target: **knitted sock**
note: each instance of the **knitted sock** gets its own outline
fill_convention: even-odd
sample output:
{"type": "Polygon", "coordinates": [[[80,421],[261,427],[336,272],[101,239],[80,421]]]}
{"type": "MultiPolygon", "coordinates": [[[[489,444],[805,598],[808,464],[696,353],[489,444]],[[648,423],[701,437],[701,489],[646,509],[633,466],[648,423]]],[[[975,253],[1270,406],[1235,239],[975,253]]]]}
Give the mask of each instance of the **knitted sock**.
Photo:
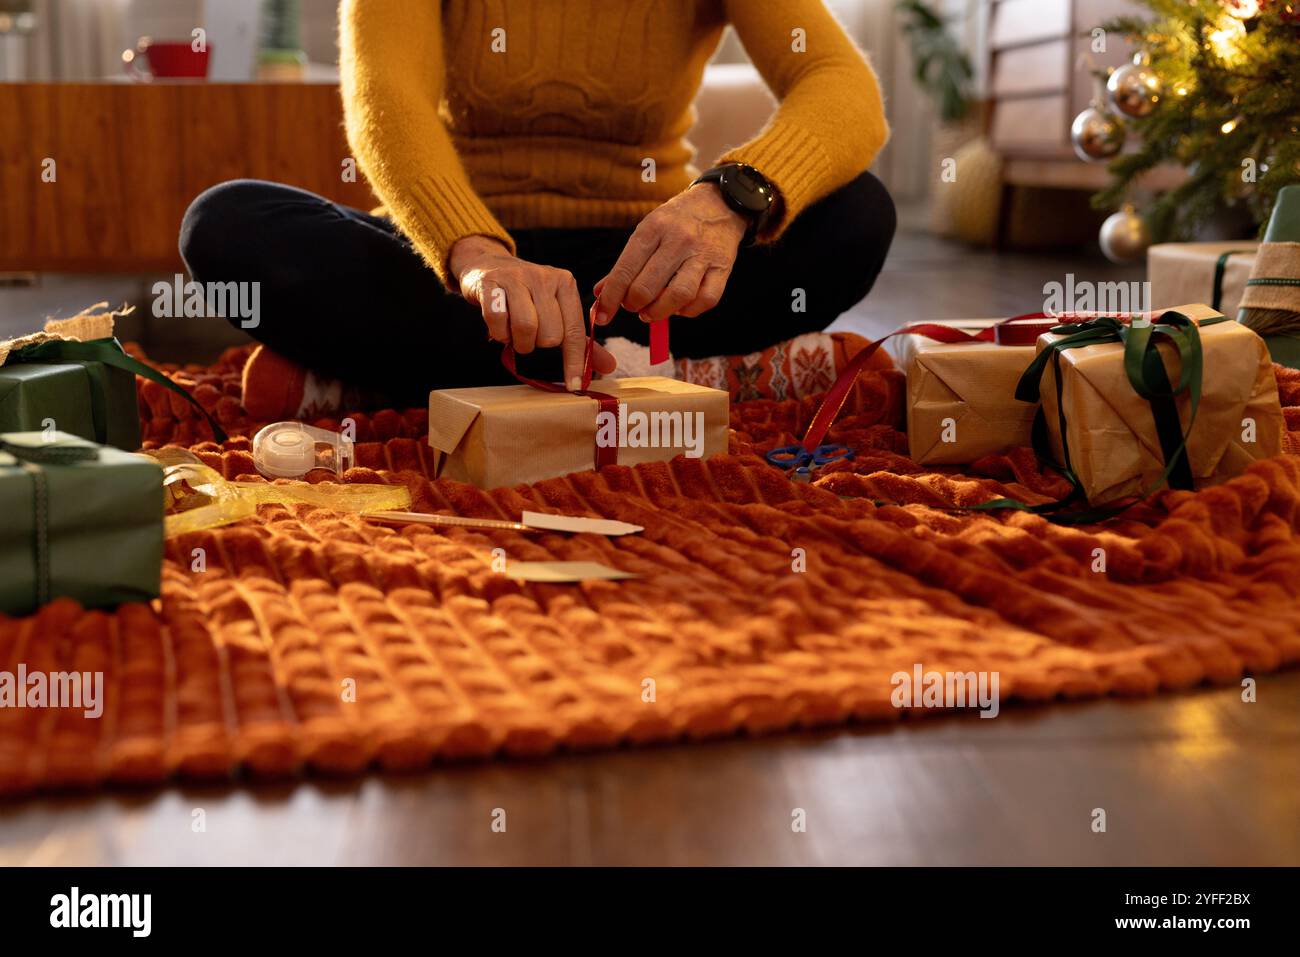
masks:
{"type": "Polygon", "coordinates": [[[341,380],[325,377],[302,367],[262,346],[258,346],[247,360],[242,377],[243,407],[253,419],[261,421],[288,419],[310,420],[382,405],[382,400],[363,390],[345,385],[341,380]]]}
{"type": "MultiPolygon", "coordinates": [[[[821,332],[805,334],[745,356],[719,356],[702,359],[680,359],[675,362],[676,378],[729,392],[733,401],[799,399],[825,392],[848,363],[870,341],[858,335],[846,332],[828,333],[821,332]]],[[[864,371],[893,369],[893,361],[882,348],[871,360],[864,371]]]]}

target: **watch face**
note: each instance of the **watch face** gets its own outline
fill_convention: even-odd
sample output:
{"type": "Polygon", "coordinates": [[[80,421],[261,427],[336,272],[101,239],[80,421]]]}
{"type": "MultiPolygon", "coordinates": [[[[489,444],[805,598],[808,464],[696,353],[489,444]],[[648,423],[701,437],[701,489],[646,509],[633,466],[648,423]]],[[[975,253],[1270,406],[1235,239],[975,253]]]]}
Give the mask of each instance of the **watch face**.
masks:
{"type": "Polygon", "coordinates": [[[773,193],[766,180],[753,168],[745,165],[734,165],[723,170],[720,180],[720,187],[736,202],[745,209],[754,213],[761,213],[767,210],[773,201],[773,193]]]}

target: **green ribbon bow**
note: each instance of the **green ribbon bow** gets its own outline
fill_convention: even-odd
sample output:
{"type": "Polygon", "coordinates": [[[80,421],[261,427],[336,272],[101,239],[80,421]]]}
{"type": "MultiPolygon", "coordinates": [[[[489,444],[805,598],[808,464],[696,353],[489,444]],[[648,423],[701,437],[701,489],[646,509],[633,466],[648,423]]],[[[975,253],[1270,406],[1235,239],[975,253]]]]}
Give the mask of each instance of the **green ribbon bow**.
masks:
{"type": "MultiPolygon", "coordinates": [[[[1042,515],[1060,525],[1090,524],[1117,515],[1167,483],[1171,488],[1192,489],[1195,483],[1186,449],[1200,403],[1203,375],[1203,352],[1197,321],[1171,310],[1152,323],[1128,325],[1113,316],[1053,327],[1051,333],[1063,336],[1040,351],[1020,379],[1015,395],[1018,400],[1040,404],[1042,377],[1050,361],[1054,372],[1059,426],[1064,461],[1062,471],[1073,490],[1061,500],[1032,506],[1014,499],[998,499],[971,507],[976,510],[1016,509],[1042,515]],[[1165,464],[1161,476],[1129,504],[1062,514],[1063,508],[1084,489],[1073,469],[1067,439],[1061,356],[1065,350],[1115,342],[1123,343],[1125,374],[1136,393],[1150,405],[1165,464]],[[1179,352],[1180,370],[1177,385],[1171,385],[1156,344],[1161,337],[1170,341],[1179,352]],[[1187,431],[1182,430],[1176,400],[1185,393],[1189,396],[1190,412],[1187,431]]],[[[1041,459],[1052,460],[1045,415],[1040,405],[1033,426],[1033,447],[1041,459]]],[[[1228,320],[1222,316],[1199,323],[1205,327],[1228,320]]]]}
{"type": "MultiPolygon", "coordinates": [[[[228,436],[210,413],[200,405],[191,394],[164,374],[127,355],[114,337],[88,341],[53,340],[27,345],[10,354],[9,361],[35,362],[92,361],[119,368],[157,383],[182,397],[201,413],[209,424],[218,443],[224,443],[228,436]]],[[[106,413],[103,407],[103,397],[92,391],[92,413],[98,430],[106,420],[106,413]]]]}
{"type": "Polygon", "coordinates": [[[65,445],[57,443],[44,443],[34,446],[25,445],[0,438],[0,453],[7,453],[30,477],[33,489],[34,532],[32,545],[34,569],[34,598],[36,607],[44,606],[49,600],[51,577],[49,558],[49,492],[43,465],[72,465],[82,462],[96,460],[99,456],[99,448],[93,445],[65,445]]]}

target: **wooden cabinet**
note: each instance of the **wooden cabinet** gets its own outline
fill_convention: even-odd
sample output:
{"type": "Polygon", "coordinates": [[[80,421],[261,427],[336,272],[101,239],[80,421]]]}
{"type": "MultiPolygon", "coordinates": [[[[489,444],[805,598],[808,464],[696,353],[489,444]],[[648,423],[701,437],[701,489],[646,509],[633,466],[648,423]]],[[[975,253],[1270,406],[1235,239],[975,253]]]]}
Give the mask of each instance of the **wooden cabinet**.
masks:
{"type": "Polygon", "coordinates": [[[176,243],[182,216],[193,198],[206,188],[228,179],[251,177],[285,182],[364,209],[375,204],[369,188],[359,173],[352,182],[343,173],[350,154],[343,132],[340,95],[334,84],[0,84],[0,271],[169,272],[181,268],[176,243]]]}

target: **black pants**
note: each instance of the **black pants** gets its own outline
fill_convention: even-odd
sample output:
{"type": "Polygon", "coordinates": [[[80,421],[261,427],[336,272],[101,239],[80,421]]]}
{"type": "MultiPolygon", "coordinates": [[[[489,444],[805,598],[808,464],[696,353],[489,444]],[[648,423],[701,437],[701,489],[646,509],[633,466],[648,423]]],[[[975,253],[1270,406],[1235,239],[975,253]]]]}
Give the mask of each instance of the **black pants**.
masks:
{"type": "MultiPolygon", "coordinates": [[[[479,309],[447,290],[390,221],[338,205],[303,190],[268,182],[241,180],[218,185],[201,194],[188,210],[180,232],[180,252],[196,282],[260,282],[260,322],[249,334],[276,352],[310,369],[412,404],[424,404],[431,389],[513,383],[500,361],[501,344],[490,341],[479,309]]],[[[672,319],[671,346],[675,357],[746,354],[806,332],[820,330],[866,295],[881,270],[895,230],[895,209],[886,189],[871,173],[865,173],[799,215],[776,244],[742,249],[720,304],[700,317],[672,319]]],[[[614,264],[630,235],[631,229],[540,229],[513,232],[520,258],[572,271],[588,309],[593,286],[614,264]]],[[[521,372],[550,380],[560,379],[560,349],[546,349],[521,357],[521,372]]],[[[648,342],[648,327],[638,317],[623,311],[597,334],[648,342]]]]}

